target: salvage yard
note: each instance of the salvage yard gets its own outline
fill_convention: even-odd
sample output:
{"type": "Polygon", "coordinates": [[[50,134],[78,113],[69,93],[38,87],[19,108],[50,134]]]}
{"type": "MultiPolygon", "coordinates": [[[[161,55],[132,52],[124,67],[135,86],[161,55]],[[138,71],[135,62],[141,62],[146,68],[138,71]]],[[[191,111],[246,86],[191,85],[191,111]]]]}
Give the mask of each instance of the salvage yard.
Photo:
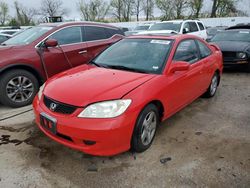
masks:
{"type": "Polygon", "coordinates": [[[19,109],[11,109],[1,106],[0,107],[0,187],[53,187],[57,186],[64,187],[250,187],[250,74],[239,72],[226,72],[223,76],[218,92],[213,99],[199,99],[163,123],[158,130],[156,137],[150,149],[140,154],[128,152],[112,157],[93,157],[65,147],[53,141],[44,135],[36,126],[33,121],[33,114],[30,106],[19,109]]]}

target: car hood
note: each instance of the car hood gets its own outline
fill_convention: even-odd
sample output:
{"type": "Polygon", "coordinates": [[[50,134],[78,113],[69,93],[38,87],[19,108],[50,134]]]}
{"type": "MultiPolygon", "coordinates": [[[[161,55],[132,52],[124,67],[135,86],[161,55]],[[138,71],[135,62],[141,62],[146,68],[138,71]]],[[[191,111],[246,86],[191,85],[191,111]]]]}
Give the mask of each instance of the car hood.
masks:
{"type": "Polygon", "coordinates": [[[84,65],[79,67],[66,71],[55,76],[48,80],[44,89],[44,95],[57,101],[76,106],[85,106],[92,103],[109,100],[120,99],[128,93],[144,83],[155,77],[155,75],[138,73],[119,70],[109,69],[96,67],[91,65],[84,65]]]}
{"type": "Polygon", "coordinates": [[[240,52],[244,51],[248,48],[250,47],[250,43],[249,42],[233,41],[213,41],[210,43],[214,43],[216,44],[220,47],[221,51],[231,51],[240,52]]]}
{"type": "Polygon", "coordinates": [[[138,35],[143,34],[169,34],[173,33],[177,34],[179,33],[173,30],[149,30],[147,31],[139,32],[137,33],[138,35]]]}

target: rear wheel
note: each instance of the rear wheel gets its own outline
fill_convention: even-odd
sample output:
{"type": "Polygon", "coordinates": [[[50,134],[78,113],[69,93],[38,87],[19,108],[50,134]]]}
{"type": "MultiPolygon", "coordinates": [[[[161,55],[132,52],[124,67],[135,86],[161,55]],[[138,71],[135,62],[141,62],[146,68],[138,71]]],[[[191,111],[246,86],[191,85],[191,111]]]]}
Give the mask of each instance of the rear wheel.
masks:
{"type": "Polygon", "coordinates": [[[207,90],[204,94],[203,96],[209,98],[213,97],[216,93],[219,83],[219,74],[216,72],[213,76],[210,84],[208,89],[207,90]]]}
{"type": "Polygon", "coordinates": [[[148,149],[151,145],[154,139],[157,127],[159,124],[159,114],[158,110],[156,106],[152,104],[150,104],[144,108],[140,114],[137,120],[136,126],[135,126],[132,138],[131,145],[133,151],[138,152],[142,152],[148,149]]]}
{"type": "Polygon", "coordinates": [[[0,80],[0,102],[5,105],[7,106],[14,107],[21,107],[32,103],[33,99],[38,91],[39,85],[38,81],[35,76],[31,73],[25,70],[19,69],[15,69],[2,74],[0,80]]]}

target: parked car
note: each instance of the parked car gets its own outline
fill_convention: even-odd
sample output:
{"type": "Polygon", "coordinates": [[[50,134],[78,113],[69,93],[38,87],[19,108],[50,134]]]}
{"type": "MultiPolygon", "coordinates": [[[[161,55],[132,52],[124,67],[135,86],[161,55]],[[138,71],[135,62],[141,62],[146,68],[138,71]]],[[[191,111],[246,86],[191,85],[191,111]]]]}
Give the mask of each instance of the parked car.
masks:
{"type": "Polygon", "coordinates": [[[228,28],[227,29],[227,30],[236,29],[250,29],[250,23],[239,23],[239,24],[232,26],[228,28]]]}
{"type": "Polygon", "coordinates": [[[154,138],[156,130],[160,122],[166,119],[202,95],[213,98],[219,84],[222,71],[222,53],[216,45],[210,45],[199,37],[188,35],[161,36],[153,35],[131,36],[118,42],[105,50],[89,63],[56,75],[47,81],[41,88],[33,103],[36,122],[41,130],[49,137],[58,142],[72,148],[94,155],[113,155],[126,151],[131,148],[137,152],[142,152],[149,148],[154,138]]]}
{"type": "Polygon", "coordinates": [[[241,67],[246,68],[250,73],[250,29],[231,29],[224,31],[217,34],[212,38],[211,42],[217,44],[220,48],[223,54],[224,64],[225,67],[241,67]]]}
{"type": "Polygon", "coordinates": [[[204,25],[201,21],[197,20],[174,20],[172,21],[165,21],[157,23],[151,26],[147,31],[137,33],[140,35],[141,34],[164,34],[168,33],[183,34],[188,34],[186,33],[200,37],[205,40],[207,39],[207,34],[206,29],[204,25]]]}
{"type": "Polygon", "coordinates": [[[70,22],[68,23],[49,23],[40,25],[26,30],[1,44],[0,51],[0,102],[5,105],[13,107],[20,107],[31,103],[40,86],[48,78],[58,73],[68,69],[88,62],[89,61],[108,46],[122,38],[124,34],[119,28],[105,24],[82,22],[70,22]]]}
{"type": "Polygon", "coordinates": [[[20,29],[7,29],[9,30],[6,29],[4,30],[0,30],[0,34],[6,34],[12,36],[13,36],[18,32],[22,30],[20,29]]]}
{"type": "Polygon", "coordinates": [[[10,37],[11,39],[11,36],[7,34],[1,34],[0,32],[0,44],[9,39],[10,37]]]}
{"type": "Polygon", "coordinates": [[[152,24],[145,24],[143,25],[139,25],[135,27],[132,31],[129,31],[125,32],[125,35],[128,36],[133,35],[140,32],[145,31],[147,31],[152,24]]]}
{"type": "Polygon", "coordinates": [[[223,31],[228,27],[219,26],[221,27],[215,27],[207,28],[207,41],[210,42],[213,37],[219,32],[223,31]]]}

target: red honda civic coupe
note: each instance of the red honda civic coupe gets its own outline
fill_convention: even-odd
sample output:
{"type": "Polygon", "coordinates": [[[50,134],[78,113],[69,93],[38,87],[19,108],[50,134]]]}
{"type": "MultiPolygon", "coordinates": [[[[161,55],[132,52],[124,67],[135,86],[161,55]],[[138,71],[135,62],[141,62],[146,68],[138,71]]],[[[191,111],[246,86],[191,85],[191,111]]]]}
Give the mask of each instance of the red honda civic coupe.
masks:
{"type": "Polygon", "coordinates": [[[41,88],[33,103],[36,122],[41,130],[49,137],[58,142],[67,146],[93,155],[110,156],[132,149],[137,152],[142,152],[149,148],[154,138],[158,125],[164,120],[183,108],[202,95],[208,97],[213,97],[219,84],[223,68],[222,59],[222,53],[216,45],[210,45],[198,37],[187,35],[171,35],[167,36],[153,35],[142,35],[129,37],[114,44],[105,50],[89,63],[58,74],[47,81],[41,88]]]}

